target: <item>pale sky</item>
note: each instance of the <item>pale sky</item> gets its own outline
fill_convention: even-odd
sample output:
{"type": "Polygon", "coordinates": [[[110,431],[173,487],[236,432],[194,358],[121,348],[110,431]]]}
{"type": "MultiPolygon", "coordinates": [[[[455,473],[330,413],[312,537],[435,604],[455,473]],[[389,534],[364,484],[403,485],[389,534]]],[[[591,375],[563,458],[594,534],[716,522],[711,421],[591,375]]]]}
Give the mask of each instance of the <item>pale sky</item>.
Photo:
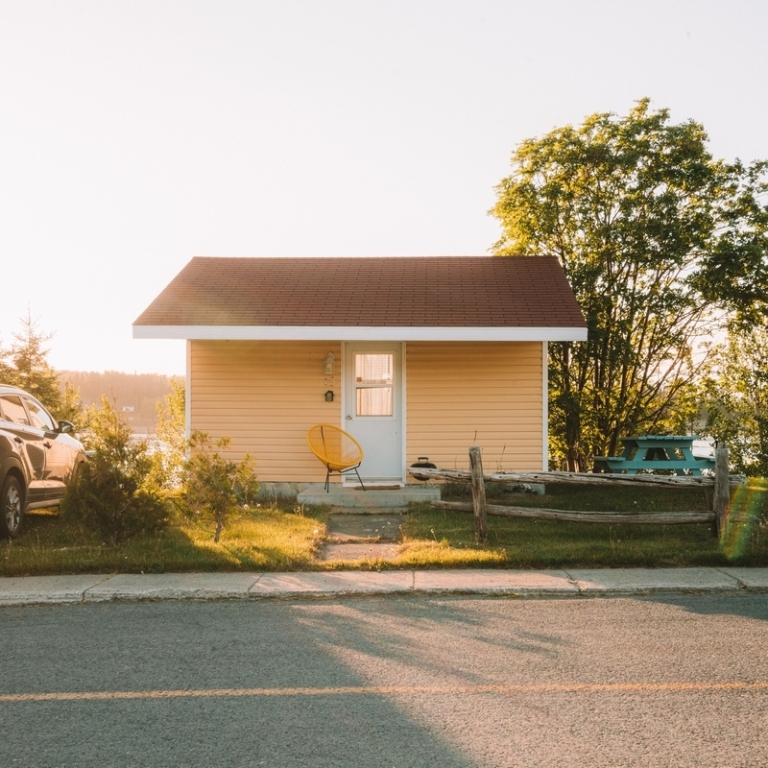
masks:
{"type": "Polygon", "coordinates": [[[636,100],[648,96],[655,108],[669,107],[674,123],[694,119],[706,126],[714,156],[749,161],[768,156],[768,0],[246,0],[52,0],[0,0],[0,344],[7,345],[28,309],[44,331],[55,331],[49,358],[56,369],[184,373],[184,342],[132,340],[131,323],[192,256],[404,256],[485,254],[500,234],[496,220],[487,215],[516,144],[599,111],[626,114],[636,100]]]}

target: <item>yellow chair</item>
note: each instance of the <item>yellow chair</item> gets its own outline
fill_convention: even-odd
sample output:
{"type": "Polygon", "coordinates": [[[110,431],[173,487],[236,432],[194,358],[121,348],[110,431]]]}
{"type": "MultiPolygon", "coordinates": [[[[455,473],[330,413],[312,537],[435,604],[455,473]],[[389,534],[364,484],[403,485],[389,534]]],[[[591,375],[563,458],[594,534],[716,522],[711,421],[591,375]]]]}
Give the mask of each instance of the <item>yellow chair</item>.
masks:
{"type": "Polygon", "coordinates": [[[357,470],[363,460],[364,454],[361,446],[351,435],[338,427],[328,424],[316,424],[307,431],[307,442],[310,449],[327,468],[325,490],[329,493],[329,477],[332,472],[344,473],[354,471],[360,484],[364,491],[366,490],[357,470]]]}

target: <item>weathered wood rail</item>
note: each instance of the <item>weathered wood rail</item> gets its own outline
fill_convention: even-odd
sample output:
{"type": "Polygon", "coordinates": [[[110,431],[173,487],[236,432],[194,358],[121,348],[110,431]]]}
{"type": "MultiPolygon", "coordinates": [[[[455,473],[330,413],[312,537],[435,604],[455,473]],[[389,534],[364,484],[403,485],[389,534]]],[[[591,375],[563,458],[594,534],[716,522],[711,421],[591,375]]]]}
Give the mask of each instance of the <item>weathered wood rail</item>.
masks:
{"type": "MultiPolygon", "coordinates": [[[[714,488],[715,476],[711,476],[639,475],[578,473],[561,472],[504,472],[483,474],[483,481],[488,482],[535,484],[566,484],[600,486],[636,486],[640,487],[657,486],[697,487],[714,488]]],[[[471,482],[471,473],[467,471],[419,468],[417,474],[425,479],[446,480],[458,482],[471,482]]],[[[736,487],[747,481],[744,475],[729,475],[729,486],[736,487]]]]}
{"type": "MultiPolygon", "coordinates": [[[[500,516],[609,524],[627,523],[642,524],[686,524],[714,522],[714,512],[710,511],[641,512],[623,511],[591,511],[587,512],[525,507],[492,505],[488,504],[486,508],[487,514],[500,516]]],[[[461,502],[433,501],[431,507],[459,511],[474,512],[473,504],[461,502]]]]}
{"type": "Polygon", "coordinates": [[[419,478],[472,483],[473,503],[437,501],[431,502],[432,507],[474,513],[476,543],[485,543],[487,535],[486,515],[611,524],[679,524],[714,523],[716,536],[722,535],[730,502],[730,489],[745,484],[746,478],[742,475],[729,475],[727,446],[720,444],[716,451],[715,474],[706,476],[599,474],[560,472],[501,472],[487,474],[483,472],[479,447],[470,448],[470,471],[418,468],[419,478]],[[699,487],[711,490],[711,510],[705,511],[579,511],[513,506],[490,505],[486,503],[485,486],[486,482],[532,484],[567,484],[603,487],[699,487]]]}

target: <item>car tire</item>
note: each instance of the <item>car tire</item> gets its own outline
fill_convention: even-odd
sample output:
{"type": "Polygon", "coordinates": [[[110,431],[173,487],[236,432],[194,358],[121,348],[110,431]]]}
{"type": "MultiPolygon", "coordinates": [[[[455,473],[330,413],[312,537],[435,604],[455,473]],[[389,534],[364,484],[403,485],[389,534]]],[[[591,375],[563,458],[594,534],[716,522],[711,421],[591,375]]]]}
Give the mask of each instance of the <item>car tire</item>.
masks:
{"type": "Polygon", "coordinates": [[[21,530],[24,517],[24,496],[22,484],[15,476],[10,475],[5,479],[0,496],[0,538],[14,538],[18,536],[21,530]]]}

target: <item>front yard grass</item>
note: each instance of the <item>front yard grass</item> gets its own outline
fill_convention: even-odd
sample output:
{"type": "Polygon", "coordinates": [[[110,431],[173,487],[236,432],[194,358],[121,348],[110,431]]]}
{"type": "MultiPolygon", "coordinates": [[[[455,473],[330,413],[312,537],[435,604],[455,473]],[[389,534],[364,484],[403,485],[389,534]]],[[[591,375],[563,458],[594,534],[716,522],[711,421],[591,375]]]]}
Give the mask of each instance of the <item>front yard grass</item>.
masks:
{"type": "MultiPolygon", "coordinates": [[[[746,487],[733,492],[730,523],[722,543],[716,539],[710,524],[680,525],[615,525],[512,518],[488,516],[488,544],[482,548],[475,547],[473,514],[432,509],[426,506],[408,517],[404,532],[407,538],[421,543],[408,555],[413,567],[436,566],[443,558],[447,567],[455,551],[478,554],[478,565],[533,569],[627,567],[727,566],[768,566],[768,479],[752,479],[746,487]],[[422,543],[432,539],[430,548],[422,543]]],[[[544,507],[568,510],[638,510],[683,511],[708,510],[709,502],[702,489],[615,488],[605,489],[560,485],[548,486],[546,496],[514,494],[489,496],[489,502],[511,506],[544,507]]]]}
{"type": "Polygon", "coordinates": [[[315,554],[325,534],[327,514],[323,509],[315,510],[311,516],[299,507],[285,505],[284,509],[273,507],[255,508],[232,522],[224,531],[219,544],[213,543],[213,530],[180,520],[162,533],[131,539],[116,546],[107,546],[91,531],[53,511],[28,513],[22,535],[14,541],[0,541],[0,576],[90,573],[139,573],[261,571],[295,571],[312,569],[315,554]]]}
{"type": "MultiPolygon", "coordinates": [[[[622,567],[745,566],[768,566],[768,479],[754,479],[732,495],[731,523],[722,543],[713,536],[710,525],[615,525],[515,519],[492,516],[488,518],[489,544],[475,546],[472,514],[434,509],[425,504],[412,506],[403,523],[403,541],[397,557],[391,560],[360,560],[326,563],[315,559],[326,534],[328,508],[306,508],[289,503],[254,508],[224,529],[220,544],[213,543],[213,532],[181,520],[161,534],[135,539],[114,547],[104,545],[94,534],[55,512],[29,513],[20,539],[0,542],[0,576],[88,573],[137,573],[239,571],[290,571],[359,568],[379,569],[480,567],[538,569],[622,567]]],[[[597,489],[552,484],[545,496],[506,493],[490,486],[488,502],[510,505],[584,510],[597,509],[625,510],[630,509],[686,510],[709,508],[703,490],[623,488],[597,489]]],[[[469,492],[458,488],[448,488],[456,495],[469,492]]]]}

